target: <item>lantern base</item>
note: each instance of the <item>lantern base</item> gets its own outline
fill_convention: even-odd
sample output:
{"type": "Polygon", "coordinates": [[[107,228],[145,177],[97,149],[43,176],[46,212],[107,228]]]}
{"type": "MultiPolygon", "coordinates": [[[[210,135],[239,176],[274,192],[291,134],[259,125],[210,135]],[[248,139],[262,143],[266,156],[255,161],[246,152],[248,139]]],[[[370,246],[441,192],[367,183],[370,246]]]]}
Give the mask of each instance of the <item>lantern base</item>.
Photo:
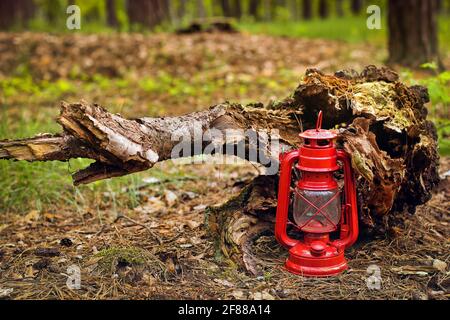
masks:
{"type": "Polygon", "coordinates": [[[327,245],[323,249],[319,254],[311,249],[311,246],[303,243],[300,243],[290,249],[288,258],[286,261],[285,266],[288,271],[295,274],[307,277],[323,277],[334,276],[339,274],[348,268],[347,262],[344,256],[344,252],[343,250],[339,252],[335,247],[327,245]]]}

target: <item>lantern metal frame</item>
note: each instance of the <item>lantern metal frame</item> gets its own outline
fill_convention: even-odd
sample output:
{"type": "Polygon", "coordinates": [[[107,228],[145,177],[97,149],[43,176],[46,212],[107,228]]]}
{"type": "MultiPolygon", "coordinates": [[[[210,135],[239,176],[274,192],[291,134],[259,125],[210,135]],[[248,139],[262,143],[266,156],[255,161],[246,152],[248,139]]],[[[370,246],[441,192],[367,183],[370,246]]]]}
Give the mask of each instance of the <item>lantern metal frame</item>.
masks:
{"type": "MultiPolygon", "coordinates": [[[[358,236],[358,216],[355,181],[349,155],[342,150],[337,150],[334,143],[337,136],[332,130],[321,129],[322,121],[322,111],[320,111],[315,129],[305,131],[299,135],[303,140],[303,144],[299,148],[280,155],[280,173],[275,230],[275,236],[279,243],[289,249],[289,256],[286,261],[285,266],[287,270],[293,273],[305,276],[323,277],[337,275],[348,268],[347,262],[344,256],[344,250],[354,244],[358,236]],[[322,191],[336,190],[338,186],[333,176],[334,172],[340,169],[338,161],[342,163],[344,175],[344,182],[341,215],[338,225],[334,225],[333,231],[338,232],[338,238],[333,240],[329,237],[331,232],[325,232],[321,229],[304,231],[305,226],[296,226],[297,230],[303,231],[303,240],[292,239],[287,232],[288,218],[291,196],[291,186],[292,172],[294,165],[302,174],[294,189],[322,191]]],[[[331,200],[319,207],[302,197],[317,210],[311,219],[318,214],[329,204],[331,200]]],[[[339,190],[333,197],[339,196],[339,190]]]]}

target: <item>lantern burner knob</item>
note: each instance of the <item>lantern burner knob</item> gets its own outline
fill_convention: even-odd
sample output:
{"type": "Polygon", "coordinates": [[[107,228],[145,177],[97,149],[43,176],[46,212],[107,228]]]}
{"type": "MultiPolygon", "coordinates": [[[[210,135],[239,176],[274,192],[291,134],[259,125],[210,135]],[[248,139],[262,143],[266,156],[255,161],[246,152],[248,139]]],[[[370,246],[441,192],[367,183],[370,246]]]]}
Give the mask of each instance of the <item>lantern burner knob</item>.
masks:
{"type": "Polygon", "coordinates": [[[327,246],[323,241],[312,241],[310,245],[311,253],[318,256],[322,255],[324,253],[327,246]]]}

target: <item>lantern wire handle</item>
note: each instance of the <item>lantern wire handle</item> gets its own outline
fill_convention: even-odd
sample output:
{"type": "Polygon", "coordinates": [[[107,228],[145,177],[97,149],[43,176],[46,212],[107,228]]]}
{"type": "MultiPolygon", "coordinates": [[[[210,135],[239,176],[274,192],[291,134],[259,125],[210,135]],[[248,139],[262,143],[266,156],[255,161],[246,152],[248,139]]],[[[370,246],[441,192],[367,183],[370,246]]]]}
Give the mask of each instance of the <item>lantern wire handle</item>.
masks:
{"type": "Polygon", "coordinates": [[[316,125],[316,130],[318,133],[321,128],[322,124],[322,111],[319,111],[316,125]]]}

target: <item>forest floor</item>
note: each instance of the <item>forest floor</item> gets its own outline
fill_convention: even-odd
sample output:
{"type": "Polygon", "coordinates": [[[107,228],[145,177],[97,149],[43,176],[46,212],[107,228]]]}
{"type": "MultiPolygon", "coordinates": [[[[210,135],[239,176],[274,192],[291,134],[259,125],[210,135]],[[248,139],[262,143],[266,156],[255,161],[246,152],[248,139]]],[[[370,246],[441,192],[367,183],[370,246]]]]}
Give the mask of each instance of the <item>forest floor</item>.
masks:
{"type": "MultiPolygon", "coordinates": [[[[259,277],[249,275],[219,254],[203,223],[207,206],[220,204],[239,192],[246,182],[259,173],[258,168],[246,163],[230,165],[217,164],[205,157],[201,163],[190,164],[182,161],[167,161],[146,172],[74,188],[70,181],[70,172],[86,164],[86,160],[74,160],[69,163],[27,163],[0,161],[0,298],[11,299],[211,299],[446,299],[450,297],[449,251],[450,176],[445,177],[429,202],[419,207],[406,223],[391,233],[375,239],[361,239],[347,254],[350,269],[340,276],[327,279],[308,279],[288,274],[282,266],[286,253],[269,234],[255,241],[255,253],[266,271],[259,277]],[[66,285],[75,266],[81,271],[81,289],[71,289],[66,285]],[[381,282],[379,289],[371,280],[379,269],[381,282]]],[[[280,99],[292,92],[306,68],[313,67],[329,72],[347,68],[359,70],[366,64],[381,64],[386,54],[382,48],[368,44],[312,39],[296,39],[245,34],[143,35],[57,35],[30,33],[0,34],[0,104],[0,139],[31,136],[40,132],[58,132],[59,128],[54,122],[61,99],[72,103],[83,98],[129,117],[172,115],[198,110],[225,100],[244,102],[280,99]]],[[[443,176],[450,170],[450,157],[442,157],[440,171],[443,176]]],[[[445,117],[445,107],[429,106],[432,116],[445,117]]],[[[411,77],[409,71],[399,70],[403,80],[411,77]]],[[[418,79],[427,76],[415,73],[418,79]]]]}

